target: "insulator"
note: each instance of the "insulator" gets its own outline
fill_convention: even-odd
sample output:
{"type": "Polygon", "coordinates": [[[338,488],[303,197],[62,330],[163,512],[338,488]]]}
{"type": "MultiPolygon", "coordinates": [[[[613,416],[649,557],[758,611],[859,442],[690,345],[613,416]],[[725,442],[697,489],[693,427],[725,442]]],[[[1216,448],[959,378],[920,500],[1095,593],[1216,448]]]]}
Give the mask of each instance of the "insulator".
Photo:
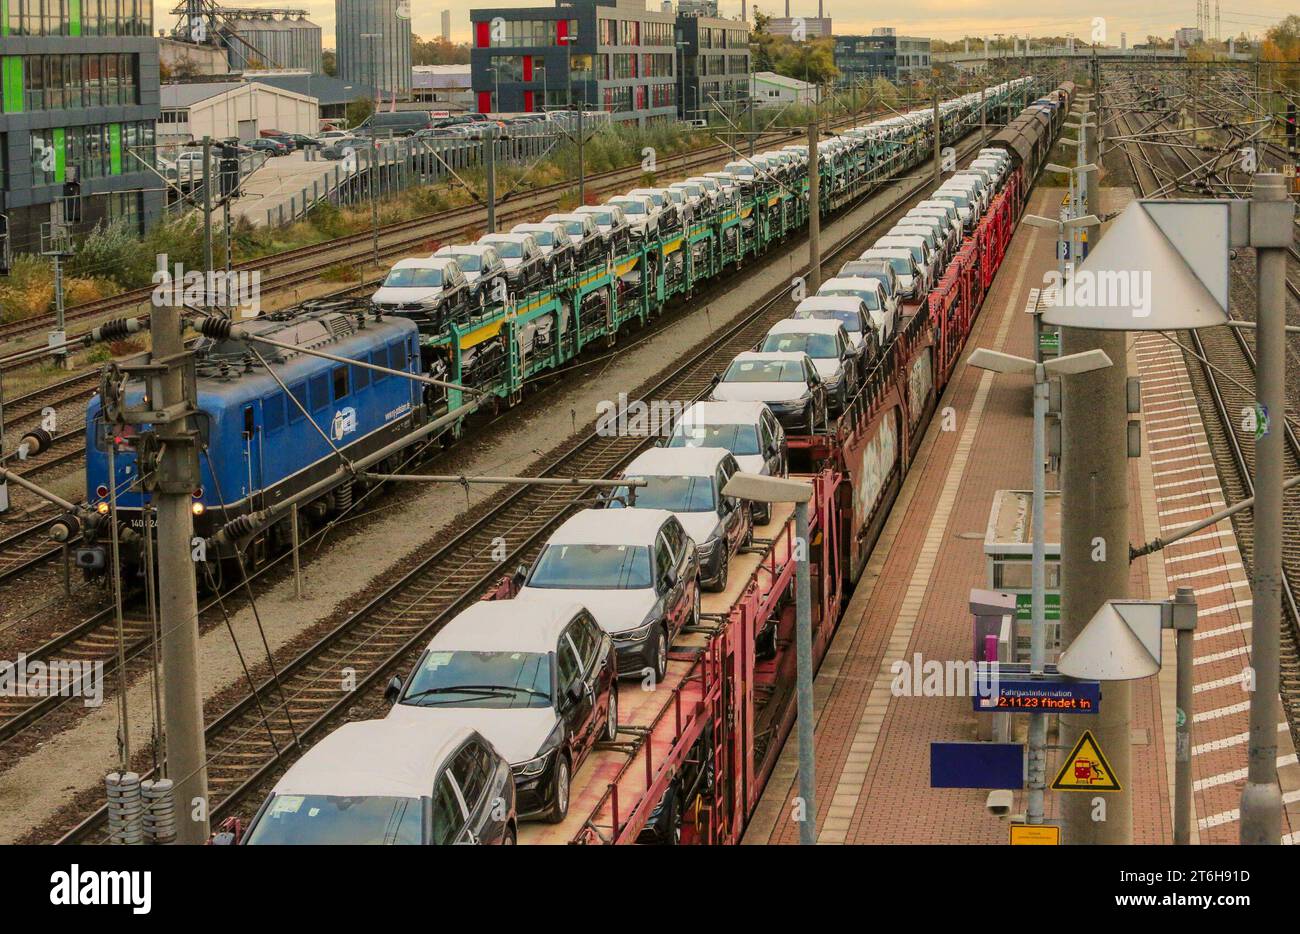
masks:
{"type": "Polygon", "coordinates": [[[52,443],[52,434],[43,428],[35,428],[23,434],[20,440],[20,446],[27,445],[27,456],[33,456],[48,450],[52,443]]]}
{"type": "Polygon", "coordinates": [[[106,775],[107,809],[110,843],[121,845],[139,845],[143,843],[143,806],[139,774],[132,772],[113,772],[106,775]]]}
{"type": "Polygon", "coordinates": [[[219,316],[206,316],[197,323],[198,330],[202,335],[215,339],[222,340],[230,338],[233,326],[232,320],[219,316]]]}
{"type": "Polygon", "coordinates": [[[174,783],[170,778],[141,782],[141,793],[144,807],[143,826],[145,842],[156,845],[165,845],[174,844],[176,840],[176,813],[174,795],[174,783]]]}
{"type": "Polygon", "coordinates": [[[256,530],[264,519],[264,515],[261,511],[239,516],[224,525],[214,537],[215,541],[219,543],[232,543],[243,537],[252,533],[256,530]]]}
{"type": "Polygon", "coordinates": [[[132,334],[145,330],[147,326],[140,318],[117,318],[109,321],[93,329],[82,340],[88,345],[95,342],[120,340],[132,334]]]}
{"type": "Polygon", "coordinates": [[[58,518],[52,524],[49,531],[49,536],[52,541],[59,543],[65,543],[76,537],[81,532],[81,521],[75,514],[69,514],[58,518]]]}

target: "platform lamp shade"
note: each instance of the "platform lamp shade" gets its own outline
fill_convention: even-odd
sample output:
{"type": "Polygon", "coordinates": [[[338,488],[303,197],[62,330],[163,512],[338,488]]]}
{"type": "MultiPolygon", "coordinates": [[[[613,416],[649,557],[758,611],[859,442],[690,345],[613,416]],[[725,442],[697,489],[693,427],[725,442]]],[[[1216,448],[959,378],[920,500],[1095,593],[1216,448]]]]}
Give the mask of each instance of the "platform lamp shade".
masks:
{"type": "Polygon", "coordinates": [[[1228,269],[1231,218],[1226,201],[1149,201],[1132,202],[1115,220],[1103,238],[1058,290],[1054,303],[1046,306],[1042,318],[1044,324],[1102,330],[1183,330],[1222,325],[1228,321],[1228,269]]]}

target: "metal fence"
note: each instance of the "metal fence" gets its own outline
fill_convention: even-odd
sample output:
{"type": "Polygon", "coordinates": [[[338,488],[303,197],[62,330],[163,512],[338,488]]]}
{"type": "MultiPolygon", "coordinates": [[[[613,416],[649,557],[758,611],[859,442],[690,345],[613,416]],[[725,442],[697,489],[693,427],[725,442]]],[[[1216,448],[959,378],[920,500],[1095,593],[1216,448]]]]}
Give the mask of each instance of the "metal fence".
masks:
{"type": "MultiPolygon", "coordinates": [[[[287,201],[266,210],[267,226],[282,226],[303,217],[316,205],[327,203],[341,207],[368,201],[373,184],[377,198],[415,187],[437,183],[458,172],[484,164],[488,156],[488,145],[494,146],[494,157],[497,163],[519,163],[538,159],[564,141],[563,135],[547,134],[494,140],[436,139],[379,139],[372,150],[367,139],[361,138],[355,151],[338,160],[332,171],[315,180],[287,201]]],[[[315,150],[307,150],[305,156],[309,162],[325,158],[315,150]]]]}

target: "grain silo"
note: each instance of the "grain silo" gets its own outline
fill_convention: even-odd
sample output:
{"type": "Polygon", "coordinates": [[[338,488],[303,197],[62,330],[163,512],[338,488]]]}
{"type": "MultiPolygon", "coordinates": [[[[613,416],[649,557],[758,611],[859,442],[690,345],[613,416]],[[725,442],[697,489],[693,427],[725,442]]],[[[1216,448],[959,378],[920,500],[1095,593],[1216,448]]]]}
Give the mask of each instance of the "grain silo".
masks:
{"type": "Polygon", "coordinates": [[[240,71],[289,70],[322,73],[322,28],[306,19],[303,11],[292,11],[277,19],[275,12],[259,13],[240,11],[239,15],[227,19],[221,29],[231,68],[240,71]]]}
{"type": "Polygon", "coordinates": [[[388,97],[410,98],[412,84],[410,0],[335,0],[337,75],[342,80],[376,87],[388,97]]]}

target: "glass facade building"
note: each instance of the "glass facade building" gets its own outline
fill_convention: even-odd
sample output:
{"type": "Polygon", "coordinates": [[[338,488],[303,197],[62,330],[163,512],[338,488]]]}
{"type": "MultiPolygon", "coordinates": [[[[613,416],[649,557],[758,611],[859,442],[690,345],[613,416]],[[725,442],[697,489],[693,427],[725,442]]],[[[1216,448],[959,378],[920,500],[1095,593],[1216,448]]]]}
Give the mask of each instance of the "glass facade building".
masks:
{"type": "Polygon", "coordinates": [[[147,167],[155,163],[155,125],[159,115],[158,42],[152,36],[152,6],[145,0],[0,0],[0,211],[8,216],[14,252],[39,252],[41,229],[73,168],[82,183],[82,224],[75,232],[83,232],[102,220],[125,217],[140,231],[163,211],[166,199],[158,176],[147,167]]]}
{"type": "Polygon", "coordinates": [[[687,15],[678,16],[677,31],[681,54],[681,79],[677,101],[679,113],[684,119],[707,119],[711,113],[744,105],[749,96],[751,63],[748,25],[742,21],[687,15]]]}
{"type": "Polygon", "coordinates": [[[599,5],[591,0],[558,0],[554,8],[539,7],[472,10],[471,69],[475,108],[483,112],[537,112],[549,109],[565,109],[585,102],[586,110],[606,110],[612,120],[646,122],[674,118],[677,111],[677,62],[674,14],[647,10],[643,0],[621,0],[599,5]]]}
{"type": "Polygon", "coordinates": [[[335,0],[337,77],[346,82],[377,88],[386,99],[410,99],[412,83],[412,35],[409,0],[335,0]]]}
{"type": "Polygon", "coordinates": [[[866,36],[835,36],[834,63],[841,73],[842,80],[869,80],[882,77],[892,82],[905,82],[928,76],[931,65],[931,39],[925,38],[898,36],[890,32],[878,31],[866,36]]]}

